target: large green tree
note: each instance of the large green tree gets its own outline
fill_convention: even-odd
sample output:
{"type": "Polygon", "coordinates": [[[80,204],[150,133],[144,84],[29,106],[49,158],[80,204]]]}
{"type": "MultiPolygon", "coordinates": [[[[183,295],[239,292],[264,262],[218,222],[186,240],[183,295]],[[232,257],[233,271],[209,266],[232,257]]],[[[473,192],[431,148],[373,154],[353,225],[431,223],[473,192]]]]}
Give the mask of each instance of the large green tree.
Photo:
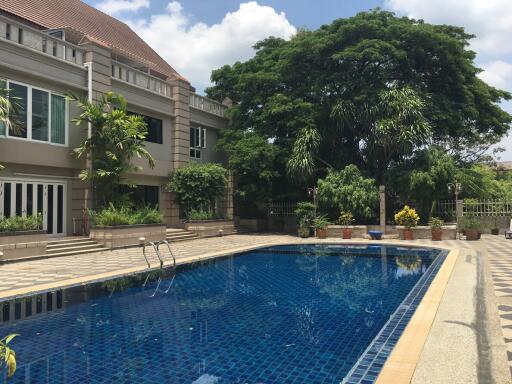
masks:
{"type": "MultiPolygon", "coordinates": [[[[480,71],[474,64],[475,53],[467,48],[472,36],[459,27],[443,25],[432,25],[405,17],[396,17],[393,13],[376,10],[362,13],[350,18],[337,20],[314,31],[300,31],[289,41],[276,38],[269,38],[257,44],[255,57],[245,62],[223,67],[212,73],[213,86],[207,90],[208,96],[220,100],[228,97],[234,102],[230,112],[234,129],[243,132],[254,132],[270,140],[292,159],[298,154],[311,153],[312,157],[302,156],[297,168],[319,177],[329,168],[339,169],[352,163],[380,178],[383,172],[367,149],[367,143],[375,142],[377,122],[383,120],[359,111],[369,111],[383,102],[382,94],[393,89],[409,92],[421,103],[416,109],[430,128],[428,143],[441,145],[461,157],[475,157],[506,134],[512,121],[511,116],[500,108],[500,101],[510,98],[510,94],[488,85],[477,76],[480,71]],[[343,115],[349,120],[342,121],[336,111],[340,105],[350,106],[356,113],[343,115]]],[[[410,157],[410,151],[398,151],[395,147],[384,163],[398,163],[410,157]]],[[[425,130],[421,128],[421,134],[413,137],[415,146],[423,141],[425,130]]]]}

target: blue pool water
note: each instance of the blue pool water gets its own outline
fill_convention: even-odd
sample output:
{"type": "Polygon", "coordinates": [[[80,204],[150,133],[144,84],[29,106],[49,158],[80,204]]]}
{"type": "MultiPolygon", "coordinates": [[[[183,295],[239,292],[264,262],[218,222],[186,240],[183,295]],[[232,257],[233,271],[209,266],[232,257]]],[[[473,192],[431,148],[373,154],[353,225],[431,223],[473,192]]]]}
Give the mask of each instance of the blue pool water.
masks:
{"type": "Polygon", "coordinates": [[[160,283],[158,273],[140,275],[39,295],[26,300],[0,304],[0,336],[12,333],[20,334],[12,344],[17,354],[18,370],[9,383],[99,383],[184,383],[188,384],[261,383],[339,383],[345,377],[392,315],[441,252],[436,250],[383,247],[285,246],[263,249],[179,268],[178,272],[166,271],[160,283]]]}

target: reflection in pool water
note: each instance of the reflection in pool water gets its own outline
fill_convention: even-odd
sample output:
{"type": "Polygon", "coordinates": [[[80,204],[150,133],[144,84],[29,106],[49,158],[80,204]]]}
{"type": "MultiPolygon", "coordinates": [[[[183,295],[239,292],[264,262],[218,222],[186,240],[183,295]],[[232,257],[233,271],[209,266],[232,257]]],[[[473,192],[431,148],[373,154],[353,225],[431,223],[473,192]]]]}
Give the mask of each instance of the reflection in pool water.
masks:
{"type": "Polygon", "coordinates": [[[10,383],[205,383],[339,383],[431,263],[438,252],[429,250],[386,247],[285,246],[264,249],[181,267],[176,275],[171,271],[137,275],[43,295],[24,301],[0,304],[4,321],[0,326],[0,334],[21,333],[14,345],[19,363],[18,371],[10,383]]]}

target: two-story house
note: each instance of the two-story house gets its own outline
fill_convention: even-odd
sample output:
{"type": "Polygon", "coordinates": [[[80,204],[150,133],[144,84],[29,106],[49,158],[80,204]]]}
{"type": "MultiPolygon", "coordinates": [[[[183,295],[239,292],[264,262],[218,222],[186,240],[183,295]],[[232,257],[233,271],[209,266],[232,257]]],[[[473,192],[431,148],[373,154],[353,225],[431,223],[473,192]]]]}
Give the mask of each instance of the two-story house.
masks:
{"type": "Polygon", "coordinates": [[[40,212],[43,216],[44,227],[50,235],[64,235],[73,233],[77,222],[83,215],[84,202],[90,198],[89,186],[79,180],[78,173],[87,165],[73,157],[72,151],[87,134],[87,127],[77,126],[72,121],[78,112],[77,107],[63,96],[69,91],[95,101],[108,90],[122,95],[127,99],[130,112],[143,115],[149,129],[146,146],[157,162],[152,170],[144,161],[136,161],[143,169],[128,177],[139,186],[133,195],[146,203],[157,204],[163,212],[167,226],[180,226],[179,209],[165,189],[169,171],[191,161],[208,161],[223,162],[224,158],[213,150],[219,131],[227,126],[228,121],[224,116],[226,106],[196,94],[190,83],[177,72],[124,23],[78,0],[0,0],[0,86],[14,91],[19,99],[20,110],[18,119],[23,125],[21,132],[11,131],[0,125],[0,162],[6,169],[0,173],[0,216],[28,215],[40,212]]]}

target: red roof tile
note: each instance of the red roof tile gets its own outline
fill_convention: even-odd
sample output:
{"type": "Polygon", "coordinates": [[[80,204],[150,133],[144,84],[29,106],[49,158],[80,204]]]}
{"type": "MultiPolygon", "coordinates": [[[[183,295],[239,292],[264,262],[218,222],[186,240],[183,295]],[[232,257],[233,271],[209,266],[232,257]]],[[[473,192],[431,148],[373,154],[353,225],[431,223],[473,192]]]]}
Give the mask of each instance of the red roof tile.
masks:
{"type": "Polygon", "coordinates": [[[139,62],[153,70],[171,78],[183,78],[126,24],[98,10],[79,0],[0,0],[0,9],[37,25],[44,29],[59,29],[69,28],[82,33],[92,41],[98,41],[110,47],[114,54],[118,54],[139,62]]]}

